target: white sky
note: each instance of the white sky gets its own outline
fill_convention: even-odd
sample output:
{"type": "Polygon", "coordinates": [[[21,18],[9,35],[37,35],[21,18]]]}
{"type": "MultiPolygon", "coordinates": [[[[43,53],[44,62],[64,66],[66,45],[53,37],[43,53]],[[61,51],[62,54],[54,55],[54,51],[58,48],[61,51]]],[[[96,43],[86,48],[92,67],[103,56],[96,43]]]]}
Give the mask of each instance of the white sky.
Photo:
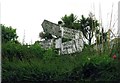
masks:
{"type": "MultiPolygon", "coordinates": [[[[99,21],[99,4],[101,4],[101,15],[103,22],[103,26],[106,27],[108,26],[110,18],[112,8],[112,4],[114,4],[113,9],[113,23],[116,18],[117,20],[118,10],[118,1],[120,0],[1,0],[1,23],[6,25],[7,26],[12,26],[12,27],[17,29],[17,33],[19,37],[18,39],[21,43],[23,40],[24,32],[25,30],[25,42],[28,43],[34,43],[34,41],[39,40],[39,32],[43,31],[42,30],[42,26],[41,25],[44,19],[48,20],[54,23],[57,23],[65,14],[69,15],[69,14],[73,13],[79,17],[80,18],[82,14],[86,16],[88,16],[88,15],[90,11],[95,12],[96,17],[99,21]]],[[[116,25],[117,27],[117,24],[116,25]]]]}

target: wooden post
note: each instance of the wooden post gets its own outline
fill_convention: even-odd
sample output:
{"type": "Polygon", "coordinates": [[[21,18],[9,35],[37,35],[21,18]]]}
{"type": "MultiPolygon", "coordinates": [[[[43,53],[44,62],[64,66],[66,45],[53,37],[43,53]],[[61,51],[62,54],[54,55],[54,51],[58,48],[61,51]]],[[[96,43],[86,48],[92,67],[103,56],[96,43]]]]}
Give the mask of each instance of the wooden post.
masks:
{"type": "Polygon", "coordinates": [[[110,28],[108,31],[108,48],[110,48],[110,28]]]}
{"type": "Polygon", "coordinates": [[[62,28],[60,24],[61,36],[61,43],[59,51],[59,56],[62,52],[62,44],[63,32],[63,26],[62,28]]]}

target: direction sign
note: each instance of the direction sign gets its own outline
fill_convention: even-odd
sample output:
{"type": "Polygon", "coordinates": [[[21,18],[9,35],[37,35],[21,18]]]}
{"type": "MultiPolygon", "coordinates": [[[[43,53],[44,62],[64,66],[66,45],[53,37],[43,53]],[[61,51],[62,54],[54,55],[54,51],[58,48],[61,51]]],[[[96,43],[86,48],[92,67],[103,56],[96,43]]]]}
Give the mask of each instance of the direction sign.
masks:
{"type": "Polygon", "coordinates": [[[74,53],[78,51],[78,52],[82,51],[84,43],[83,45],[83,43],[82,39],[75,39],[77,40],[73,40],[66,42],[62,43],[61,48],[61,53],[63,54],[67,54],[74,53]]]}
{"type": "MultiPolygon", "coordinates": [[[[59,26],[59,25],[46,20],[44,20],[42,24],[43,29],[45,33],[49,33],[56,36],[57,37],[62,37],[62,38],[59,38],[55,40],[55,48],[60,49],[61,49],[61,53],[63,54],[67,54],[74,53],[78,51],[80,51],[78,52],[82,51],[83,47],[84,43],[83,45],[82,36],[81,37],[82,33],[82,32],[78,30],[71,29],[64,27],[59,26]],[[73,39],[70,41],[62,43],[62,39],[63,38],[73,39]]],[[[44,40],[46,41],[41,42],[41,46],[45,48],[50,48],[53,44],[53,40],[46,40],[48,41],[44,40]]]]}
{"type": "Polygon", "coordinates": [[[53,44],[53,40],[51,39],[47,40],[45,40],[40,42],[41,46],[46,49],[51,48],[53,44]]]}
{"type": "Polygon", "coordinates": [[[42,24],[42,25],[44,32],[49,33],[56,36],[57,37],[63,36],[61,37],[65,38],[72,39],[77,39],[81,37],[81,31],[73,29],[71,29],[64,27],[60,27],[59,25],[46,20],[44,20],[42,24]]]}
{"type": "Polygon", "coordinates": [[[70,28],[63,27],[63,38],[73,39],[77,39],[81,37],[81,31],[73,29],[68,29],[70,28]]]}
{"type": "Polygon", "coordinates": [[[62,35],[61,34],[60,26],[56,24],[46,20],[44,20],[42,24],[42,25],[44,32],[49,33],[58,37],[62,35]]]}

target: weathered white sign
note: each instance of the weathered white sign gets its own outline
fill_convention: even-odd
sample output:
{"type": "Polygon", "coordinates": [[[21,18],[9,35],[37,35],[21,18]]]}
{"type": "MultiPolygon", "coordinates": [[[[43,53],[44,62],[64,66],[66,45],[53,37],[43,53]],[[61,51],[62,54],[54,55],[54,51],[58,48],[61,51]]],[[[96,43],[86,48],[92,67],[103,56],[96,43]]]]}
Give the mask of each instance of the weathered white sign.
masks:
{"type": "Polygon", "coordinates": [[[62,43],[61,48],[61,53],[64,54],[68,54],[77,52],[81,52],[83,48],[83,43],[82,39],[78,39],[74,40],[62,43]]]}
{"type": "Polygon", "coordinates": [[[46,20],[44,20],[42,24],[42,25],[44,32],[49,33],[58,37],[62,35],[61,34],[60,26],[56,24],[46,20]]]}
{"type": "Polygon", "coordinates": [[[58,37],[62,36],[64,38],[72,39],[76,39],[80,38],[81,34],[81,31],[73,29],[71,29],[64,27],[60,27],[59,25],[46,20],[44,20],[42,24],[42,25],[44,32],[45,32],[49,33],[58,37]]]}
{"type": "Polygon", "coordinates": [[[51,48],[53,44],[53,40],[51,39],[47,40],[41,41],[41,43],[40,43],[42,47],[46,49],[51,48]]]}
{"type": "Polygon", "coordinates": [[[63,38],[73,39],[77,39],[81,37],[81,32],[78,30],[71,29],[64,27],[63,28],[63,38]]]}

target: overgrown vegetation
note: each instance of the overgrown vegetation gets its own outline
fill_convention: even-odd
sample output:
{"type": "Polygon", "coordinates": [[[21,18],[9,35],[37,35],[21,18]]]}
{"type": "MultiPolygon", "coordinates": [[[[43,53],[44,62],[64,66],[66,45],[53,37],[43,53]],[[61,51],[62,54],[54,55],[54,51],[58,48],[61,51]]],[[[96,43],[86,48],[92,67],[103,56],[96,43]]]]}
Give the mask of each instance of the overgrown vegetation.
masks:
{"type": "Polygon", "coordinates": [[[114,42],[112,49],[109,49],[106,43],[104,46],[104,47],[103,51],[96,51],[94,48],[95,45],[85,45],[85,46],[82,52],[78,53],[71,54],[67,55],[58,55],[58,54],[54,48],[47,49],[47,50],[41,47],[39,43],[40,42],[37,42],[31,45],[23,45],[17,41],[17,37],[18,37],[16,33],[16,29],[11,28],[4,25],[1,25],[2,31],[2,82],[12,82],[10,83],[16,82],[27,81],[25,82],[33,81],[31,82],[44,81],[90,81],[119,81],[120,79],[120,43],[119,38],[114,40],[115,44],[114,42]],[[114,55],[118,56],[115,58],[112,56],[114,55]]]}
{"type": "MultiPolygon", "coordinates": [[[[107,55],[102,54],[101,56],[97,55],[97,53],[93,53],[88,51],[87,49],[82,52],[82,53],[71,55],[60,56],[54,53],[55,52],[51,49],[50,49],[46,51],[42,51],[41,49],[39,56],[41,56],[42,53],[42,58],[38,58],[38,56],[33,55],[33,57],[29,59],[25,58],[24,57],[22,61],[15,57],[11,60],[13,61],[9,61],[9,58],[2,59],[2,80],[5,81],[9,82],[20,81],[58,81],[92,81],[90,80],[97,81],[116,81],[120,80],[120,72],[119,68],[120,68],[119,60],[115,60],[111,57],[107,55]]],[[[36,54],[38,53],[36,52],[35,52],[36,54]]]]}

